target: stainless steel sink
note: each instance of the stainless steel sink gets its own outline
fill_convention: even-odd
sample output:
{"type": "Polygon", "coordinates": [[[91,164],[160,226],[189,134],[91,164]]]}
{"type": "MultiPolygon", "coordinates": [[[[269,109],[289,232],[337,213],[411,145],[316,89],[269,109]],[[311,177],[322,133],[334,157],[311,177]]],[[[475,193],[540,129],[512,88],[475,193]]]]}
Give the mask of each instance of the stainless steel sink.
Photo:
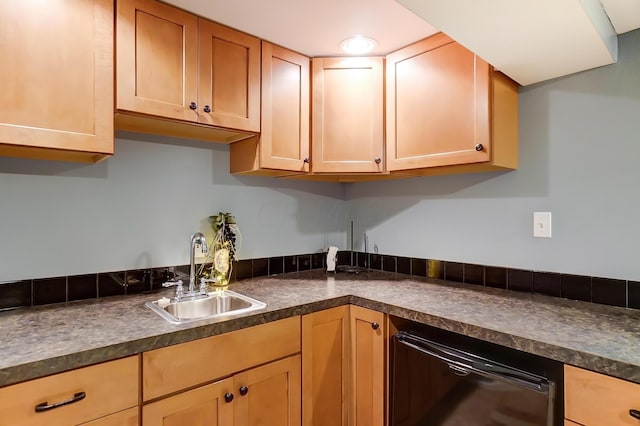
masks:
{"type": "Polygon", "coordinates": [[[238,293],[228,290],[224,290],[210,293],[206,295],[201,295],[184,298],[178,301],[171,299],[167,305],[161,304],[157,301],[147,302],[146,305],[166,320],[172,323],[179,324],[199,320],[231,317],[243,314],[266,307],[265,303],[259,301],[238,293]]]}

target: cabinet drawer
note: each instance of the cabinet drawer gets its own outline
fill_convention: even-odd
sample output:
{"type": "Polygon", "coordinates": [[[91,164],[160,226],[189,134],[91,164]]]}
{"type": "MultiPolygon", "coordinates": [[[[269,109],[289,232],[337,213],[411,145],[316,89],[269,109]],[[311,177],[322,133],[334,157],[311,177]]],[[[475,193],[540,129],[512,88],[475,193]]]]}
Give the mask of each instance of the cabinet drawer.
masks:
{"type": "Polygon", "coordinates": [[[245,369],[299,352],[300,348],[300,316],[281,320],[211,337],[143,353],[143,400],[147,401],[173,392],[224,377],[245,369]]]}
{"type": "Polygon", "coordinates": [[[139,365],[137,356],[116,360],[10,386],[0,389],[0,418],[3,424],[12,425],[74,425],[102,417],[137,405],[139,390],[139,365]],[[81,392],[85,392],[85,397],[75,402],[42,412],[36,412],[35,407],[41,403],[52,404],[70,399],[81,392]]]}
{"type": "Polygon", "coordinates": [[[597,425],[637,425],[639,421],[630,416],[629,409],[635,409],[640,410],[640,385],[623,380],[585,370],[571,366],[565,365],[564,371],[565,375],[565,418],[586,426],[597,425]]]}

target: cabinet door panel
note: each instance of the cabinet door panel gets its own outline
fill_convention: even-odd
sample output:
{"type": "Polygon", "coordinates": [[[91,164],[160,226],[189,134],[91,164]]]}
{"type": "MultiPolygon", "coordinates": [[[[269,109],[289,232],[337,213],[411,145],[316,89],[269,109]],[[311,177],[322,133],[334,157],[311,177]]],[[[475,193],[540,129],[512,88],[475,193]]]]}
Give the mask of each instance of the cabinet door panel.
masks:
{"type": "Polygon", "coordinates": [[[81,426],[139,426],[139,407],[135,407],[110,415],[82,424],[81,426]]]}
{"type": "Polygon", "coordinates": [[[384,373],[385,369],[384,342],[384,314],[352,305],[350,309],[351,368],[351,387],[350,391],[351,397],[350,424],[364,426],[382,426],[384,422],[385,395],[384,390],[385,386],[384,373]]]}
{"type": "Polygon", "coordinates": [[[142,426],[223,426],[232,425],[234,412],[233,403],[224,401],[224,394],[233,392],[233,380],[230,378],[204,386],[143,406],[142,416],[142,426]]]}
{"type": "Polygon", "coordinates": [[[489,105],[490,101],[490,66],[471,52],[442,34],[430,38],[389,55],[387,59],[387,162],[389,171],[425,167],[484,162],[491,160],[489,105]],[[478,143],[484,147],[480,150],[475,150],[478,143]]]}
{"type": "MultiPolygon", "coordinates": [[[[53,0],[49,1],[26,0],[0,2],[0,14],[2,21],[0,28],[0,64],[0,80],[4,83],[0,95],[0,144],[109,154],[113,154],[113,5],[107,0],[82,1],[53,0]]],[[[12,149],[0,147],[0,154],[12,155],[12,149]]],[[[46,154],[36,158],[47,158],[46,154]]]]}
{"type": "Polygon", "coordinates": [[[300,366],[301,356],[297,355],[234,375],[234,392],[237,396],[236,405],[235,426],[269,426],[273,425],[286,426],[299,426],[301,413],[300,366]],[[247,390],[245,395],[241,389],[247,390]]]}
{"type": "Polygon", "coordinates": [[[189,121],[197,121],[197,113],[189,107],[191,102],[197,102],[197,67],[198,17],[153,0],[117,0],[117,109],[189,121]]]}
{"type": "Polygon", "coordinates": [[[630,409],[640,410],[640,385],[620,379],[593,372],[565,364],[564,371],[565,386],[564,391],[565,414],[566,418],[585,426],[614,425],[638,425],[638,421],[629,414],[630,409]]]}
{"type": "Polygon", "coordinates": [[[313,94],[312,141],[313,147],[312,172],[381,172],[384,168],[382,162],[384,138],[383,109],[383,58],[313,58],[313,94]]]}
{"type": "Polygon", "coordinates": [[[347,390],[349,353],[348,342],[349,325],[348,320],[348,306],[336,307],[302,316],[302,342],[303,364],[302,372],[303,390],[303,424],[317,426],[338,426],[347,424],[347,390]]]}
{"type": "Polygon", "coordinates": [[[309,157],[309,131],[310,89],[309,58],[263,41],[262,56],[262,126],[260,163],[262,167],[282,170],[301,171],[308,171],[308,164],[303,161],[309,157]]]}
{"type": "Polygon", "coordinates": [[[260,132],[260,40],[254,37],[200,18],[199,22],[200,64],[199,87],[199,122],[209,124],[243,130],[260,132]],[[208,105],[211,111],[207,112],[203,109],[208,105]]]}

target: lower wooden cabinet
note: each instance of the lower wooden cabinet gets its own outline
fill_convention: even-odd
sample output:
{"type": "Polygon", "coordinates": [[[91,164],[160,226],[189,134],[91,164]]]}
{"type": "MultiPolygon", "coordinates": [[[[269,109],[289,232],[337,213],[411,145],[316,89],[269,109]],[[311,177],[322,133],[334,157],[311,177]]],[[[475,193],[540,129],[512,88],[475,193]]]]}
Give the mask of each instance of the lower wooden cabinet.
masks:
{"type": "Polygon", "coordinates": [[[384,424],[385,402],[385,344],[384,337],[385,319],[384,314],[356,306],[342,306],[302,316],[302,352],[303,424],[317,426],[333,426],[344,425],[375,426],[384,424]]]}
{"type": "Polygon", "coordinates": [[[352,305],[350,309],[350,364],[351,368],[350,375],[350,389],[349,424],[363,426],[384,425],[385,405],[385,363],[384,314],[379,312],[352,305]]]}
{"type": "Polygon", "coordinates": [[[566,425],[571,425],[575,423],[585,426],[599,426],[604,425],[608,426],[629,425],[637,426],[640,422],[637,418],[632,417],[629,410],[638,410],[640,415],[640,385],[630,382],[571,366],[565,365],[564,371],[565,379],[565,411],[566,425]]]}
{"type": "Polygon", "coordinates": [[[221,426],[233,424],[233,407],[231,397],[227,397],[228,403],[225,399],[225,395],[232,395],[233,387],[233,379],[229,378],[224,380],[200,387],[144,406],[142,412],[142,426],[177,426],[181,425],[200,426],[221,426]]]}
{"type": "Polygon", "coordinates": [[[0,389],[0,424],[13,425],[47,426],[54,425],[77,425],[87,423],[92,426],[125,425],[137,425],[137,418],[139,390],[139,356],[130,357],[78,369],[6,387],[0,389]],[[119,413],[130,408],[134,410],[119,413]],[[135,411],[135,419],[130,418],[135,411]],[[66,400],[67,404],[58,404],[66,400]],[[118,414],[110,416],[113,412],[118,414]]]}
{"type": "Polygon", "coordinates": [[[139,407],[134,407],[129,409],[91,421],[90,421],[79,426],[139,426],[139,407]]]}
{"type": "Polygon", "coordinates": [[[347,390],[349,353],[348,342],[349,329],[348,314],[348,306],[341,306],[302,316],[302,350],[303,424],[318,426],[338,426],[347,424],[347,390]]]}
{"type": "Polygon", "coordinates": [[[296,355],[291,357],[245,371],[233,377],[234,387],[235,421],[234,425],[253,426],[258,425],[299,426],[301,422],[301,355],[296,355]]]}
{"type": "Polygon", "coordinates": [[[229,378],[191,390],[148,404],[143,407],[142,426],[216,426],[263,425],[296,426],[300,425],[300,355],[296,355],[239,373],[229,378]]]}

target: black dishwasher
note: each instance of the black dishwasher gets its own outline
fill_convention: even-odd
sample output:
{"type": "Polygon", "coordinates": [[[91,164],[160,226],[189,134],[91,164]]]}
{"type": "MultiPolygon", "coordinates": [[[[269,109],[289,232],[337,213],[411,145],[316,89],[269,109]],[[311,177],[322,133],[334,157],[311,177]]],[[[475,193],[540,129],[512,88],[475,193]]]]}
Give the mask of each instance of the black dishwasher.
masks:
{"type": "Polygon", "coordinates": [[[390,426],[549,426],[562,423],[562,379],[561,364],[520,352],[464,337],[453,337],[452,345],[447,344],[449,339],[441,336],[444,332],[440,331],[437,340],[414,331],[400,331],[395,335],[392,353],[390,426]]]}

